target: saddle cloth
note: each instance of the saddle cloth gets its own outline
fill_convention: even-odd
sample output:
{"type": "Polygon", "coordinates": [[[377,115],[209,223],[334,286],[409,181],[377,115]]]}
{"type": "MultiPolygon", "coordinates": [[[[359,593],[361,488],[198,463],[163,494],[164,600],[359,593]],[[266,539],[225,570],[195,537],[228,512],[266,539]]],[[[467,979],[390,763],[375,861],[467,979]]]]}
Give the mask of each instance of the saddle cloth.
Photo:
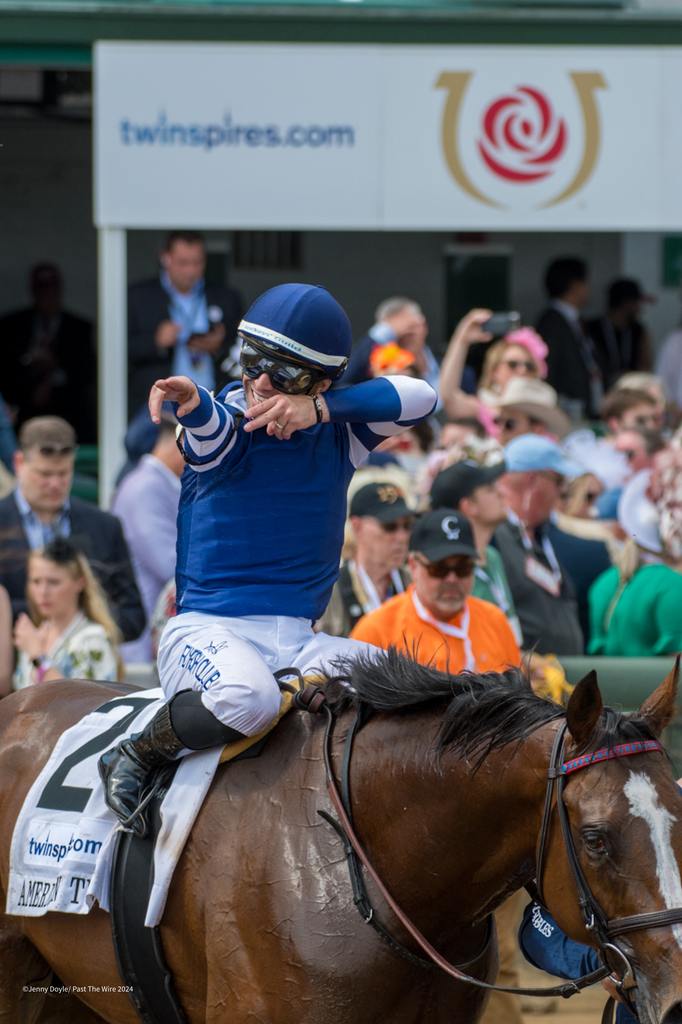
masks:
{"type": "MultiPolygon", "coordinates": [[[[78,914],[87,914],[95,903],[109,911],[109,885],[115,834],[121,826],[106,804],[96,763],[103,752],[133,733],[140,732],[162,706],[166,698],[160,688],[117,697],[91,712],[60,736],[49,759],[29,791],[16,821],[11,844],[6,914],[22,916],[41,916],[50,911],[78,914]]],[[[154,879],[144,924],[150,928],[160,924],[172,875],[220,761],[230,760],[263,738],[291,707],[293,695],[283,691],[279,716],[264,732],[224,748],[216,747],[183,756],[160,808],[161,825],[154,851],[154,879]]]]}

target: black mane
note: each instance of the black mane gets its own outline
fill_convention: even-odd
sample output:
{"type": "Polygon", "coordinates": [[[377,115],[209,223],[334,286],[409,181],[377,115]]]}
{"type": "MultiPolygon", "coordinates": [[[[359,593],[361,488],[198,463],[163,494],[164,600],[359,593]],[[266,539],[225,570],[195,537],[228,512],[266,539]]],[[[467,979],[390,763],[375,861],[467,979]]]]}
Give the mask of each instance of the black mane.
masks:
{"type": "MultiPolygon", "coordinates": [[[[378,654],[362,654],[358,657],[339,660],[334,667],[338,674],[331,678],[325,688],[329,705],[335,713],[363,705],[374,712],[403,713],[443,704],[442,723],[437,742],[437,753],[453,748],[466,757],[475,757],[479,765],[491,751],[508,743],[523,740],[542,725],[565,715],[565,709],[551,700],[537,696],[531,688],[528,676],[518,669],[480,674],[467,672],[451,675],[420,664],[391,648],[378,654]]],[[[643,721],[634,715],[628,715],[606,708],[585,749],[596,749],[633,739],[651,737],[643,721]]]]}

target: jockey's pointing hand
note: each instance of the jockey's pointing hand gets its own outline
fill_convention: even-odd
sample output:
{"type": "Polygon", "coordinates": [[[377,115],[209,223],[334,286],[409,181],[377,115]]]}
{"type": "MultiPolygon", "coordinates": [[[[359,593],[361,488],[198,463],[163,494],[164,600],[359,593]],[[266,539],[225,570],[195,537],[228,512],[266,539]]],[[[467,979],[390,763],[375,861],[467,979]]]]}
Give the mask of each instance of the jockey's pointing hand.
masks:
{"type": "Polygon", "coordinates": [[[167,400],[178,403],[177,415],[182,417],[194,410],[200,403],[200,397],[197,387],[191,379],[185,376],[173,376],[168,378],[157,380],[150,390],[149,401],[149,410],[151,418],[154,423],[160,423],[162,403],[167,400]]]}
{"type": "MultiPolygon", "coordinates": [[[[314,404],[310,396],[304,395],[291,396],[279,394],[255,404],[246,411],[245,416],[249,421],[243,426],[246,433],[265,427],[268,434],[284,440],[288,439],[298,430],[306,429],[318,422],[314,404]]],[[[324,420],[328,419],[325,404],[324,420]]]]}

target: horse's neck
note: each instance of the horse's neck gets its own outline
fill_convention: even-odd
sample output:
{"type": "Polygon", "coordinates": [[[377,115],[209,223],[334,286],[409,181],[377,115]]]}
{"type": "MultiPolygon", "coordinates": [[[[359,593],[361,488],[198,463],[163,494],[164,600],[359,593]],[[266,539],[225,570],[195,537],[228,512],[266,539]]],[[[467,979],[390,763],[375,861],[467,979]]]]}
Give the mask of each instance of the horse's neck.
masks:
{"type": "Polygon", "coordinates": [[[450,752],[439,763],[433,748],[434,729],[429,736],[405,729],[405,720],[383,720],[370,725],[358,738],[352,775],[352,803],[358,834],[363,838],[375,867],[398,902],[424,928],[437,929],[455,914],[462,923],[477,920],[532,877],[536,844],[543,802],[549,731],[544,727],[520,745],[514,743],[491,753],[477,773],[450,752]]]}

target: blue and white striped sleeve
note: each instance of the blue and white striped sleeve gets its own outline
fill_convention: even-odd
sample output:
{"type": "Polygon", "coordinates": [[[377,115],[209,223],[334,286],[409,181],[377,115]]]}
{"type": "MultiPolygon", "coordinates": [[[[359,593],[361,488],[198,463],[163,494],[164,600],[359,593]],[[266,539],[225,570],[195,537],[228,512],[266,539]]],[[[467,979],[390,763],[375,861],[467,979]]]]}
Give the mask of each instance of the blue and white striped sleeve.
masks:
{"type": "Polygon", "coordinates": [[[406,376],[392,376],[379,378],[346,388],[340,388],[324,394],[332,422],[346,423],[349,432],[351,461],[356,468],[365,461],[371,451],[388,437],[400,433],[431,414],[436,407],[437,396],[434,390],[426,381],[406,376]]]}
{"type": "Polygon", "coordinates": [[[213,468],[222,462],[234,443],[236,435],[233,412],[222,401],[216,400],[205,388],[198,386],[200,404],[190,413],[182,417],[178,416],[178,422],[185,428],[184,446],[188,462],[193,469],[200,472],[213,468]]]}

